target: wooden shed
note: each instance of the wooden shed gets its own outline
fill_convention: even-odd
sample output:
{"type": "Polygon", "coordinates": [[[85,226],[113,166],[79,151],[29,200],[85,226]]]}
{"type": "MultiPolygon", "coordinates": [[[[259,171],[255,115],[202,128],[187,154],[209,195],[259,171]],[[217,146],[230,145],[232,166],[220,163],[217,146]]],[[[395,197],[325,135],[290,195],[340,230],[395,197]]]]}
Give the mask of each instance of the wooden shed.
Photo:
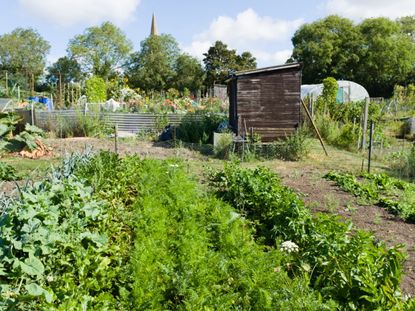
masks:
{"type": "Polygon", "coordinates": [[[229,99],[230,99],[229,120],[230,125],[235,133],[240,136],[244,137],[251,132],[259,134],[263,142],[269,142],[290,134],[299,126],[300,119],[302,64],[298,63],[292,63],[283,65],[239,72],[235,73],[228,81],[229,99]]]}

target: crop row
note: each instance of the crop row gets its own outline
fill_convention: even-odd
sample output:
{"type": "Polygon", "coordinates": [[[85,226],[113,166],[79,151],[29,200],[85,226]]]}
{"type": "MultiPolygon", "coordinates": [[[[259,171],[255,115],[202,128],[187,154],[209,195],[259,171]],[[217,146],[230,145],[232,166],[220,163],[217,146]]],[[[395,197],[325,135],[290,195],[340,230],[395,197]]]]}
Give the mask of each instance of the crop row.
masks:
{"type": "Polygon", "coordinates": [[[326,216],[313,217],[294,193],[281,185],[278,177],[264,169],[247,170],[230,164],[223,170],[208,175],[213,193],[204,191],[185,172],[180,161],[141,160],[134,156],[122,158],[107,152],[96,155],[88,154],[70,157],[42,181],[22,190],[20,198],[0,200],[2,213],[0,217],[0,310],[232,310],[355,310],[397,310],[414,308],[414,300],[403,300],[399,288],[403,255],[399,250],[376,243],[371,235],[326,216]]]}
{"type": "Polygon", "coordinates": [[[199,190],[196,183],[188,178],[178,163],[144,160],[132,156],[121,159],[109,152],[98,155],[75,156],[65,160],[62,167],[51,172],[45,180],[22,190],[21,197],[14,200],[2,200],[4,213],[0,217],[0,310],[162,310],[171,309],[194,310],[227,310],[231,309],[256,310],[329,310],[334,308],[335,302],[328,300],[323,302],[317,292],[309,288],[307,278],[300,276],[293,278],[283,269],[284,253],[278,249],[267,248],[253,241],[251,224],[230,206],[199,190]]]}
{"type": "Polygon", "coordinates": [[[331,172],[325,175],[325,178],[333,181],[342,189],[365,201],[379,206],[385,208],[390,212],[398,216],[406,221],[413,222],[415,221],[415,184],[391,177],[385,174],[370,174],[366,173],[361,175],[357,178],[351,174],[335,172],[331,172]]]}
{"type": "Polygon", "coordinates": [[[298,252],[285,266],[287,272],[292,274],[305,273],[309,276],[311,287],[318,291],[327,299],[332,299],[339,303],[342,309],[351,310],[400,310],[414,308],[414,300],[403,300],[399,285],[402,274],[402,264],[404,257],[398,247],[389,249],[382,243],[377,242],[373,235],[355,228],[349,223],[340,222],[336,217],[323,215],[313,216],[293,191],[283,186],[279,178],[267,169],[259,168],[254,170],[244,169],[235,164],[230,164],[222,171],[211,172],[209,180],[212,188],[218,197],[231,204],[243,215],[254,224],[256,239],[272,246],[277,246],[283,241],[289,240],[298,246],[298,252]]]}

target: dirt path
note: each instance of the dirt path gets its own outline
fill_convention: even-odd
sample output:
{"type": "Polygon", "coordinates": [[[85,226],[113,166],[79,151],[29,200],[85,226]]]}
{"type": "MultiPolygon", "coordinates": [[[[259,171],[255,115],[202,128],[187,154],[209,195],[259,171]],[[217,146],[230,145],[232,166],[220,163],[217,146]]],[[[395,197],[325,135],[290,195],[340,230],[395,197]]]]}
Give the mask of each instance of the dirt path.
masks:
{"type": "Polygon", "coordinates": [[[373,232],[377,239],[384,241],[389,246],[393,246],[397,244],[404,244],[408,257],[404,265],[405,275],[402,284],[402,291],[415,296],[415,224],[409,224],[390,214],[385,210],[376,206],[361,206],[356,198],[336,187],[332,181],[323,180],[321,171],[308,170],[301,173],[294,174],[287,172],[279,172],[282,178],[284,183],[298,192],[314,212],[332,213],[351,220],[358,228],[364,229],[373,232]]]}

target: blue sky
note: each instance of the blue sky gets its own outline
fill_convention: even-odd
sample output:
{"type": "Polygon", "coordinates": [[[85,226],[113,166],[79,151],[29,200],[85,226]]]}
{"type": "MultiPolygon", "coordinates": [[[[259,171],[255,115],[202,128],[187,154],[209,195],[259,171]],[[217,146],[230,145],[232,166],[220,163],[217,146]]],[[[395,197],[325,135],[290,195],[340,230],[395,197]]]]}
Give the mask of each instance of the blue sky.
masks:
{"type": "Polygon", "coordinates": [[[52,48],[47,60],[51,62],[65,55],[68,41],[76,35],[81,33],[89,26],[98,25],[102,22],[108,20],[120,27],[134,44],[136,51],[141,41],[149,34],[151,15],[155,12],[159,32],[173,34],[183,50],[201,59],[203,54],[214,41],[221,40],[239,52],[251,51],[257,59],[259,67],[280,64],[289,57],[292,47],[290,39],[295,31],[302,24],[333,14],[341,15],[358,22],[364,18],[382,16],[393,18],[408,15],[415,15],[415,0],[293,0],[289,1],[267,0],[212,0],[208,1],[172,0],[5,0],[0,0],[0,35],[9,32],[18,27],[32,27],[51,43],[52,48]]]}

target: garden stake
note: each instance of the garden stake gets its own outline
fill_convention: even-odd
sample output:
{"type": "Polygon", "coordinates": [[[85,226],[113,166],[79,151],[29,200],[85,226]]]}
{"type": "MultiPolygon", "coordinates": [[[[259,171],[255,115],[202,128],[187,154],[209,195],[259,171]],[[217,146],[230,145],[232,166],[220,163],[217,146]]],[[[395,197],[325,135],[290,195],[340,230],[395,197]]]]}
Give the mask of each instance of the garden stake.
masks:
{"type": "Polygon", "coordinates": [[[310,120],[315,131],[318,137],[326,155],[327,157],[328,155],[328,153],[325,147],[324,143],[320,134],[313,120],[307,107],[301,98],[302,107],[303,106],[309,119],[310,120]]]}
{"type": "Polygon", "coordinates": [[[361,148],[363,151],[366,145],[366,134],[367,130],[368,112],[370,100],[369,98],[366,98],[365,102],[364,113],[363,124],[362,143],[361,148]]]}
{"type": "Polygon", "coordinates": [[[371,161],[373,145],[373,141],[374,125],[373,121],[371,121],[370,124],[370,130],[369,145],[368,162],[368,173],[370,173],[371,165],[371,161]]]}
{"type": "Polygon", "coordinates": [[[119,124],[115,123],[115,132],[114,137],[115,141],[114,139],[115,147],[115,153],[118,154],[118,125],[119,124]]]}

